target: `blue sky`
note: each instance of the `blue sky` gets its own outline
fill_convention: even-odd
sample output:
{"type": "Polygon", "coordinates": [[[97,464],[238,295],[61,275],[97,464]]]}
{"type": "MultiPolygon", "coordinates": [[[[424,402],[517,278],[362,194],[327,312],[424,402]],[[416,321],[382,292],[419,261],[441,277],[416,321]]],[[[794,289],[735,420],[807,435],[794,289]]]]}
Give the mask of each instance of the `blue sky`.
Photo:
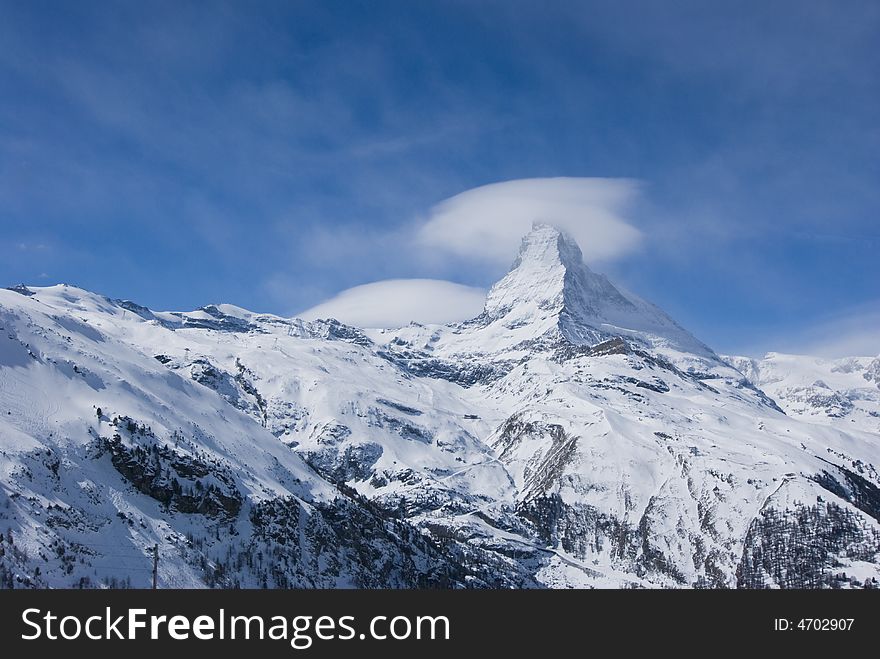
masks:
{"type": "Polygon", "coordinates": [[[218,301],[286,315],[305,310],[347,288],[383,279],[430,278],[485,288],[505,270],[498,260],[414,247],[411,240],[441,201],[473,188],[506,180],[565,176],[625,179],[634,187],[620,218],[642,235],[639,244],[604,257],[595,267],[663,308],[719,351],[880,352],[880,75],[880,3],[859,1],[725,2],[390,2],[114,3],[0,2],[0,282],[40,284],[66,282],[156,308],[187,309],[218,301]]]}

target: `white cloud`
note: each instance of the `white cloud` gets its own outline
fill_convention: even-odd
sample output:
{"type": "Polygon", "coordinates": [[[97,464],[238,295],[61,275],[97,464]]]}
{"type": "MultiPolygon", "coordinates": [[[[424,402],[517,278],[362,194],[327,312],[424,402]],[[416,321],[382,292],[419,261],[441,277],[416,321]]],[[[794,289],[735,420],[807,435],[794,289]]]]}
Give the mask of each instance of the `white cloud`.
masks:
{"type": "Polygon", "coordinates": [[[802,339],[795,344],[795,352],[829,358],[856,356],[880,356],[880,305],[875,304],[863,306],[827,320],[806,330],[802,339]]]}
{"type": "Polygon", "coordinates": [[[621,216],[637,195],[638,187],[635,181],[625,179],[560,177],[513,180],[479,187],[454,196],[433,208],[426,223],[418,230],[417,241],[423,246],[441,250],[475,260],[506,264],[513,260],[521,239],[530,229],[534,220],[548,222],[566,230],[577,240],[588,262],[606,261],[631,251],[639,245],[643,234],[621,216]]]}
{"type": "Polygon", "coordinates": [[[782,334],[777,333],[763,338],[751,346],[743,348],[734,352],[759,358],[769,352],[802,355],[831,359],[849,357],[867,357],[880,356],[880,301],[873,301],[868,303],[830,314],[811,323],[798,327],[794,326],[782,334]]]}
{"type": "MultiPolygon", "coordinates": [[[[637,182],[626,179],[587,178],[545,178],[515,180],[483,186],[459,194],[433,207],[426,220],[384,232],[360,233],[348,242],[337,234],[317,235],[308,241],[310,253],[324,255],[329,253],[372,256],[380,252],[400,263],[415,258],[422,271],[445,273],[460,270],[455,258],[496,266],[508,266],[514,259],[523,236],[527,234],[536,220],[552,223],[569,232],[578,242],[588,262],[606,261],[637,248],[642,238],[641,232],[623,219],[622,214],[637,195],[637,182]]],[[[459,321],[479,315],[485,301],[485,290],[438,279],[388,279],[348,289],[298,315],[306,319],[334,317],[343,322],[362,327],[401,327],[412,321],[431,324],[459,321]]]]}
{"type": "Polygon", "coordinates": [[[389,279],[358,286],[343,291],[332,298],[296,315],[304,319],[335,318],[344,323],[360,327],[381,328],[402,327],[413,321],[428,324],[442,324],[472,318],[481,313],[487,292],[482,289],[434,279],[389,279]]]}

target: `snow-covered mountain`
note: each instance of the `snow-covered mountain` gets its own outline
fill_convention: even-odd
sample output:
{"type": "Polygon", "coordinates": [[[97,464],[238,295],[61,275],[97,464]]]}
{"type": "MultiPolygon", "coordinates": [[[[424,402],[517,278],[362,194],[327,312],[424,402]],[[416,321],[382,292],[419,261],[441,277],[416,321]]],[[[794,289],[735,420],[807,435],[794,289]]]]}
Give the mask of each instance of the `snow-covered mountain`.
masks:
{"type": "Polygon", "coordinates": [[[762,360],[743,357],[725,357],[726,361],[743,373],[755,386],[759,387],[775,399],[788,415],[819,423],[857,429],[880,435],[880,357],[853,357],[841,359],[823,359],[805,356],[768,353],[762,360]]]}
{"type": "MultiPolygon", "coordinates": [[[[491,289],[483,313],[471,321],[445,326],[412,325],[396,330],[362,330],[332,320],[304,322],[218,305],[187,313],[159,312],[66,286],[0,290],[0,584],[69,586],[149,583],[153,545],[159,546],[159,581],[162,586],[698,587],[859,586],[880,578],[880,440],[871,396],[828,375],[818,378],[864,411],[857,422],[802,413],[776,383],[786,381],[782,365],[719,357],[660,310],[588,269],[575,242],[552,226],[535,224],[508,274],[491,289]]],[[[877,365],[857,359],[849,372],[817,367],[873,386],[877,365]]]]}

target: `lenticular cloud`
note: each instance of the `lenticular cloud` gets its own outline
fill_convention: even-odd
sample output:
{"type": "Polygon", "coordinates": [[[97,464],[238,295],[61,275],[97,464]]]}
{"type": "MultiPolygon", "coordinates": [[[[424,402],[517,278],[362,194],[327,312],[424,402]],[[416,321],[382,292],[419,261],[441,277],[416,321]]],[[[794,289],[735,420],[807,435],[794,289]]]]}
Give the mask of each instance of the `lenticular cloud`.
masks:
{"type": "Polygon", "coordinates": [[[303,319],[334,318],[342,322],[360,327],[381,328],[401,327],[415,321],[425,324],[443,324],[475,317],[481,312],[486,296],[485,290],[442,280],[426,279],[390,279],[358,286],[345,290],[318,305],[297,315],[303,319]]]}
{"type": "Polygon", "coordinates": [[[494,263],[506,263],[534,221],[542,221],[564,229],[578,241],[588,262],[606,261],[630,252],[638,246],[642,237],[641,232],[624,219],[623,213],[638,194],[638,183],[629,179],[559,177],[516,180],[482,186],[457,195],[435,206],[418,232],[418,240],[422,245],[476,260],[488,260],[494,263]]]}

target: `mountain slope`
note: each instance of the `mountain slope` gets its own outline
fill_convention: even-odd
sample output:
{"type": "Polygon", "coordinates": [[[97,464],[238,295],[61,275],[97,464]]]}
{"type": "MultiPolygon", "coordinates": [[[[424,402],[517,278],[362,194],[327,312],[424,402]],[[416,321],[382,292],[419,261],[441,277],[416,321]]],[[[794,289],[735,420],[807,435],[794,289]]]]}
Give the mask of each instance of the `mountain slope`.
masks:
{"type": "MultiPolygon", "coordinates": [[[[260,395],[244,377],[226,379],[196,349],[203,340],[227,355],[247,319],[207,312],[186,316],[156,314],[63,285],[25,296],[0,290],[0,325],[3,329],[0,399],[2,403],[0,463],[0,524],[6,533],[0,577],[16,585],[79,586],[105,584],[148,585],[153,544],[159,545],[160,556],[160,586],[236,585],[298,587],[457,585],[469,574],[453,554],[422,538],[414,529],[319,476],[264,426],[272,408],[260,412],[260,395]],[[177,368],[152,346],[171,351],[176,343],[193,355],[186,367],[177,368]],[[234,328],[230,330],[191,326],[205,316],[234,328]]],[[[267,338],[254,330],[254,340],[267,338]]]]}
{"type": "Polygon", "coordinates": [[[536,223],[508,274],[492,288],[480,317],[450,326],[411,325],[397,330],[361,330],[330,320],[306,323],[217,304],[189,313],[159,312],[64,286],[0,291],[0,430],[2,434],[0,530],[11,529],[15,547],[6,541],[0,576],[18,585],[145,584],[151,544],[161,544],[160,579],[167,585],[526,587],[794,587],[862,585],[880,576],[880,485],[876,428],[870,425],[813,423],[813,417],[785,414],[746,362],[722,359],[660,310],[589,270],[573,240],[551,226],[536,223]]]}

